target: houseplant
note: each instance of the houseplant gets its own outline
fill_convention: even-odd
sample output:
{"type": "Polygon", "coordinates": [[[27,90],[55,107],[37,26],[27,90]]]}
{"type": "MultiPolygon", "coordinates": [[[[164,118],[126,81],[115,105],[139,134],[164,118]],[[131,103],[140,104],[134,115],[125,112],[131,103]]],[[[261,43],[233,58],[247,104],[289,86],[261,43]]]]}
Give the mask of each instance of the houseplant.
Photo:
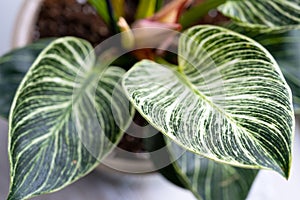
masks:
{"type": "MultiPolygon", "coordinates": [[[[78,179],[93,169],[118,141],[128,124],[129,115],[126,95],[134,106],[151,124],[168,137],[157,139],[163,143],[173,139],[183,147],[196,153],[185,152],[167,168],[171,176],[164,171],[163,174],[176,183],[188,188],[199,198],[226,199],[241,199],[245,198],[257,171],[256,170],[236,168],[231,165],[249,168],[264,168],[273,169],[288,178],[289,173],[294,124],[294,113],[291,103],[291,93],[278,67],[277,63],[265,48],[250,38],[224,28],[209,25],[186,28],[195,20],[214,6],[218,6],[222,12],[237,21],[238,25],[228,26],[236,31],[243,32],[265,45],[276,56],[279,50],[286,48],[279,43],[291,44],[284,38],[293,36],[285,31],[298,28],[298,18],[290,13],[297,13],[299,4],[288,1],[263,1],[252,3],[241,1],[206,1],[187,10],[182,15],[182,26],[187,29],[179,38],[178,67],[149,52],[156,62],[147,60],[139,62],[125,74],[124,70],[116,67],[110,67],[105,70],[104,56],[100,57],[100,62],[94,67],[95,56],[90,45],[85,41],[75,38],[59,38],[46,47],[39,43],[4,56],[1,63],[1,85],[7,95],[1,98],[3,102],[10,98],[8,84],[19,79],[10,79],[7,74],[14,74],[10,65],[17,61],[18,53],[32,49],[37,52],[39,48],[44,49],[35,61],[20,85],[11,108],[10,125],[11,192],[8,199],[25,199],[37,195],[57,190],[78,179]],[[257,12],[263,8],[268,8],[268,13],[257,12]],[[86,146],[93,146],[93,151],[88,151],[86,146]],[[208,181],[213,187],[207,187],[208,181]],[[122,79],[122,86],[117,82],[122,79]],[[95,133],[105,133],[97,136],[95,133]]],[[[133,47],[143,41],[122,22],[119,28],[124,31],[120,38],[126,48],[133,47]]],[[[164,17],[153,17],[136,23],[136,27],[144,27],[150,32],[149,23],[173,29],[177,27],[177,17],[167,25],[164,17]]],[[[290,72],[294,65],[283,58],[278,57],[278,63],[282,62],[282,68],[295,94],[297,95],[297,82],[290,72]]],[[[167,145],[168,159],[177,153],[179,146],[167,145]]],[[[185,0],[174,10],[181,13],[185,0]]],[[[21,64],[26,64],[24,57],[19,60],[21,64]]],[[[135,52],[137,57],[141,56],[140,52],[135,52]]],[[[20,71],[19,67],[13,70],[20,71]]],[[[143,54],[149,53],[148,49],[143,54]]]]}

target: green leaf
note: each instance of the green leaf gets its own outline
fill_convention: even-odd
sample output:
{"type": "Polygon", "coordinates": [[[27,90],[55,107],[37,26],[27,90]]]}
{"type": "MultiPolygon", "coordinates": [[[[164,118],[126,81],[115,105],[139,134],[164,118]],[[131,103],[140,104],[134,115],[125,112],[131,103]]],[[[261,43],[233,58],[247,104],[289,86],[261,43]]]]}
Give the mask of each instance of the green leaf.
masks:
{"type": "MultiPolygon", "coordinates": [[[[230,165],[222,164],[217,163],[211,160],[192,153],[184,150],[179,146],[174,143],[170,143],[172,144],[167,146],[170,156],[175,157],[178,155],[183,154],[171,164],[171,166],[186,188],[193,192],[197,199],[201,200],[204,199],[232,200],[242,200],[246,199],[246,198],[258,171],[256,170],[246,169],[234,167],[230,165]]],[[[165,137],[166,141],[169,140],[165,137]]]]}
{"type": "Polygon", "coordinates": [[[300,22],[300,0],[257,0],[253,1],[245,0],[227,0],[227,2],[219,7],[219,10],[225,15],[231,18],[237,22],[241,25],[251,28],[260,29],[261,31],[280,30],[292,29],[299,28],[300,22]]]}
{"type": "Polygon", "coordinates": [[[102,18],[106,24],[110,24],[110,20],[108,8],[105,0],[88,0],[88,1],[96,10],[100,17],[102,17],[102,18]]]}
{"type": "Polygon", "coordinates": [[[239,168],[224,164],[220,164],[203,157],[197,155],[185,150],[171,140],[161,134],[156,134],[156,135],[143,140],[148,152],[154,152],[150,154],[152,161],[159,170],[160,173],[168,180],[180,187],[188,189],[193,192],[198,199],[216,199],[220,200],[224,199],[233,200],[244,200],[247,196],[249,191],[258,171],[254,170],[239,168]],[[168,166],[161,168],[164,163],[171,163],[168,166]]]}
{"type": "Polygon", "coordinates": [[[245,200],[258,171],[254,170],[239,168],[224,164],[220,164],[203,157],[197,155],[185,150],[171,140],[161,134],[156,134],[155,136],[145,139],[144,142],[148,152],[155,152],[150,154],[152,161],[159,170],[160,173],[168,180],[180,187],[188,189],[193,192],[196,197],[201,200],[204,199],[216,199],[220,200],[224,199],[233,200],[245,200]],[[172,163],[161,169],[163,163],[172,163]]]}
{"type": "Polygon", "coordinates": [[[54,39],[43,39],[28,46],[10,52],[4,55],[0,59],[0,89],[1,93],[0,104],[0,115],[6,119],[8,119],[8,115],[13,98],[18,86],[25,75],[29,68],[42,50],[54,39]]]}
{"type": "Polygon", "coordinates": [[[119,17],[124,17],[125,15],[125,0],[111,0],[111,2],[114,12],[116,20],[117,19],[121,18],[119,17]]]}
{"type": "Polygon", "coordinates": [[[128,123],[129,118],[126,111],[126,98],[123,94],[121,85],[117,83],[125,72],[123,69],[115,67],[103,68],[100,64],[95,65],[95,57],[92,46],[86,41],[70,37],[55,40],[38,57],[23,80],[16,94],[12,107],[9,122],[9,150],[11,166],[11,185],[8,200],[20,200],[46,193],[57,191],[85,175],[96,167],[100,160],[104,158],[119,141],[128,123]]]}
{"type": "Polygon", "coordinates": [[[274,58],[258,43],[242,35],[223,28],[212,26],[197,26],[188,30],[180,37],[179,46],[179,67],[175,70],[153,62],[145,60],[138,63],[130,70],[126,74],[123,79],[123,85],[128,96],[136,108],[153,126],[185,148],[204,157],[220,162],[242,167],[272,169],[288,178],[291,162],[291,146],[294,129],[294,113],[293,113],[291,92],[274,58]]]}
{"type": "Polygon", "coordinates": [[[140,2],[139,2],[136,14],[135,19],[139,19],[146,18],[152,16],[155,12],[156,7],[157,3],[157,0],[140,0],[140,2]]]}
{"type": "Polygon", "coordinates": [[[216,8],[220,5],[226,2],[226,0],[204,0],[206,1],[201,1],[199,4],[192,7],[184,13],[182,15],[180,18],[180,23],[183,27],[184,29],[194,24],[206,15],[207,15],[209,11],[214,9],[216,8]]]}
{"type": "Polygon", "coordinates": [[[280,34],[265,34],[254,36],[254,39],[260,43],[269,50],[274,57],[278,63],[286,79],[289,86],[291,87],[293,95],[293,100],[295,112],[296,114],[300,114],[300,60],[299,56],[300,50],[300,30],[294,30],[289,32],[280,34]]]}
{"type": "Polygon", "coordinates": [[[174,168],[170,163],[171,163],[175,160],[171,158],[171,156],[166,147],[166,143],[163,134],[159,133],[149,137],[143,139],[143,144],[147,152],[150,152],[150,157],[152,162],[160,174],[161,174],[168,180],[174,184],[182,188],[186,188],[185,187],[179,177],[174,168]]]}
{"type": "Polygon", "coordinates": [[[99,16],[102,17],[102,18],[106,24],[110,26],[112,32],[116,34],[119,32],[118,25],[117,27],[117,22],[119,18],[123,13],[124,15],[125,10],[124,6],[125,2],[124,0],[88,0],[88,1],[96,10],[99,16]]]}
{"type": "Polygon", "coordinates": [[[164,4],[164,0],[156,0],[156,6],[155,10],[156,12],[160,10],[162,8],[164,4]]]}
{"type": "Polygon", "coordinates": [[[245,27],[238,26],[238,24],[230,23],[227,28],[235,31],[252,38],[256,41],[263,45],[272,55],[278,63],[281,70],[288,84],[292,90],[293,98],[294,109],[296,114],[300,114],[300,81],[299,83],[300,76],[299,71],[300,73],[300,61],[299,57],[300,47],[300,43],[299,39],[300,35],[300,30],[292,30],[284,33],[280,32],[274,32],[266,34],[267,33],[260,33],[254,30],[250,30],[245,27]]]}

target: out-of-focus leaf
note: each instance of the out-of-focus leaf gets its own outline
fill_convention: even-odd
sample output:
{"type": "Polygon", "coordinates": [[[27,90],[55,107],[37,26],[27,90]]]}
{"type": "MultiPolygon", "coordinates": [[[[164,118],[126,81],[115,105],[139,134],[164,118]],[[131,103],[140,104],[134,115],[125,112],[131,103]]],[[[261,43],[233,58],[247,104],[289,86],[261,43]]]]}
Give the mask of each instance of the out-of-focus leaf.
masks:
{"type": "Polygon", "coordinates": [[[136,14],[135,18],[137,19],[141,19],[146,18],[151,16],[155,13],[157,4],[157,0],[140,0],[139,3],[136,14]]]}
{"type": "Polygon", "coordinates": [[[1,93],[0,104],[0,115],[6,119],[8,118],[10,107],[13,100],[14,95],[21,81],[27,72],[29,68],[40,53],[53,39],[44,39],[39,41],[25,47],[18,49],[12,51],[4,55],[0,59],[0,89],[1,93]]]}
{"type": "Polygon", "coordinates": [[[300,0],[227,0],[224,4],[219,7],[219,10],[225,15],[231,18],[238,23],[243,26],[265,32],[265,31],[280,30],[288,30],[298,28],[300,27],[300,0]]]}
{"type": "Polygon", "coordinates": [[[88,0],[88,1],[96,10],[101,17],[106,23],[106,24],[110,24],[110,19],[109,14],[108,7],[105,0],[88,0]]]}
{"type": "MultiPolygon", "coordinates": [[[[168,167],[172,166],[178,178],[186,188],[193,192],[196,198],[200,200],[216,199],[221,200],[245,200],[257,174],[258,170],[240,168],[225,164],[217,163],[209,159],[200,156],[190,152],[186,151],[168,167]]],[[[168,149],[171,156],[175,156],[175,155],[184,151],[182,148],[174,143],[171,144],[168,149]]],[[[164,139],[168,140],[167,138],[164,139]]]]}

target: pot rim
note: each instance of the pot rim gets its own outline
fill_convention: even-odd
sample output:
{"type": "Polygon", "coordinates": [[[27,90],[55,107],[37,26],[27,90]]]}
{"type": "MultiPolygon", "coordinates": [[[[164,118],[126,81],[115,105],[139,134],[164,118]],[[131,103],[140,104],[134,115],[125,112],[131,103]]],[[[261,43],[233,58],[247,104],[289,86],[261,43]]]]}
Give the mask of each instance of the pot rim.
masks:
{"type": "Polygon", "coordinates": [[[20,8],[14,25],[12,38],[11,41],[11,47],[14,48],[19,48],[24,46],[30,43],[32,39],[32,33],[34,29],[35,21],[39,12],[40,8],[40,6],[43,0],[23,0],[23,2],[20,8]]]}

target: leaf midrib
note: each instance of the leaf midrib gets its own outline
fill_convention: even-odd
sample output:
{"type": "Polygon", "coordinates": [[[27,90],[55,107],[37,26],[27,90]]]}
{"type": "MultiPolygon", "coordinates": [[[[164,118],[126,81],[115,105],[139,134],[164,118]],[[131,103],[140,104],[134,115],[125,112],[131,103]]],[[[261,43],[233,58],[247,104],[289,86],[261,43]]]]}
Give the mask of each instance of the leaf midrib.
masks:
{"type": "MultiPolygon", "coordinates": [[[[88,90],[89,86],[91,86],[94,80],[98,77],[97,74],[103,71],[101,68],[92,67],[92,70],[90,70],[83,82],[82,86],[78,91],[80,92],[76,92],[76,96],[72,98],[71,99],[69,104],[64,109],[59,112],[62,112],[63,113],[60,118],[57,119],[54,128],[49,130],[49,137],[42,142],[44,145],[39,149],[39,153],[38,154],[46,148],[48,148],[47,147],[46,143],[50,143],[48,141],[58,137],[58,135],[61,129],[64,125],[67,120],[70,116],[74,103],[78,102],[79,101],[81,96],[80,94],[83,94],[87,88],[88,90]]],[[[53,154],[52,162],[55,159],[56,155],[53,154]]],[[[16,162],[14,168],[15,171],[17,165],[16,162]]]]}
{"type": "MultiPolygon", "coordinates": [[[[69,118],[72,111],[73,105],[80,100],[81,95],[79,94],[83,94],[88,87],[92,85],[93,81],[97,78],[97,75],[95,75],[103,70],[94,70],[94,68],[92,68],[92,69],[87,75],[84,82],[78,91],[80,92],[76,92],[76,96],[74,98],[73,95],[69,103],[65,108],[65,109],[59,111],[63,114],[58,118],[57,118],[56,122],[52,129],[50,129],[47,135],[50,135],[42,142],[44,143],[48,143],[47,141],[51,139],[56,138],[61,129],[64,125],[68,118],[69,118]]],[[[41,150],[45,149],[48,146],[44,144],[40,149],[41,150]]]]}
{"type": "MultiPolygon", "coordinates": [[[[191,91],[205,101],[212,107],[218,111],[223,114],[230,119],[232,118],[224,111],[225,110],[219,108],[216,104],[205,95],[197,89],[195,85],[191,82],[189,80],[187,75],[180,69],[181,70],[176,70],[175,73],[176,77],[178,77],[179,81],[189,88],[191,91]]],[[[233,118],[232,120],[234,121],[233,118]]]]}
{"type": "MultiPolygon", "coordinates": [[[[82,95],[79,94],[84,94],[87,89],[88,91],[89,86],[93,85],[92,84],[98,76],[96,75],[100,72],[102,72],[102,70],[98,70],[101,68],[92,67],[92,70],[90,70],[83,82],[82,85],[79,90],[76,90],[75,97],[73,92],[73,94],[71,99],[69,103],[63,111],[60,111],[63,113],[62,116],[58,119],[58,123],[59,122],[57,126],[53,126],[56,128],[54,128],[49,132],[54,136],[56,136],[59,132],[59,131],[63,126],[64,125],[66,120],[69,118],[71,113],[72,113],[72,109],[77,102],[81,100],[82,95]]],[[[73,90],[74,91],[74,87],[73,90]]]]}
{"type": "MultiPolygon", "coordinates": [[[[244,133],[245,133],[255,141],[259,144],[260,144],[260,141],[256,138],[251,135],[252,134],[247,134],[248,132],[245,128],[240,125],[228,114],[222,109],[220,108],[212,101],[205,95],[197,89],[195,85],[191,82],[189,81],[188,77],[184,72],[184,68],[180,67],[178,67],[176,71],[173,70],[174,72],[174,73],[181,83],[182,83],[195,94],[205,101],[213,108],[219,112],[223,115],[224,115],[226,119],[228,119],[231,123],[233,125],[243,132],[244,133]]],[[[264,146],[260,145],[260,146],[265,152],[268,152],[266,148],[264,146]]],[[[270,158],[272,157],[267,153],[270,158]]],[[[171,70],[172,70],[172,69],[168,68],[171,70]]]]}

